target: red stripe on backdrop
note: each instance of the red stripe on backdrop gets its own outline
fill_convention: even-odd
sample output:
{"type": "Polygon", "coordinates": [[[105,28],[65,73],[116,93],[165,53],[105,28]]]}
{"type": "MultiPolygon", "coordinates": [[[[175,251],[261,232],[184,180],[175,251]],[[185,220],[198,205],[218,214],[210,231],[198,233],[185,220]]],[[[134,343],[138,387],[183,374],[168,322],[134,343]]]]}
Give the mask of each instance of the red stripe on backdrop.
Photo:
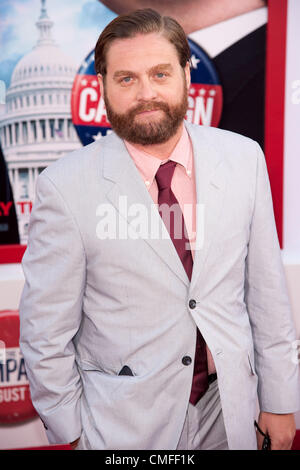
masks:
{"type": "Polygon", "coordinates": [[[0,264],[13,263],[21,263],[23,255],[26,249],[26,245],[2,245],[4,246],[0,246],[0,264]]]}
{"type": "Polygon", "coordinates": [[[285,95],[285,76],[286,54],[287,9],[287,4],[288,0],[273,0],[268,3],[267,47],[266,64],[266,82],[265,105],[265,155],[270,179],[277,230],[281,248],[283,248],[283,183],[284,161],[284,117],[285,95]]]}

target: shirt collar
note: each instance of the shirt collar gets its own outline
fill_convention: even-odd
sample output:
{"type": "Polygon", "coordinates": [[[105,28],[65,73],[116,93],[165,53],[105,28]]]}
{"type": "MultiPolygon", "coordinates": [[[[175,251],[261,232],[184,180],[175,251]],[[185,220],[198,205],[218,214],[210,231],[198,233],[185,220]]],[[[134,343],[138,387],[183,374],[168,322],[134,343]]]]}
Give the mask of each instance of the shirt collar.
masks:
{"type": "MultiPolygon", "coordinates": [[[[245,13],[193,32],[189,34],[189,37],[202,47],[211,58],[215,57],[233,44],[260,27],[266,23],[268,19],[268,7],[262,7],[246,13],[245,13]]],[[[197,64],[195,64],[195,68],[197,68],[197,64]]]]}
{"type": "Polygon", "coordinates": [[[185,126],[183,126],[183,131],[180,138],[168,159],[164,160],[159,159],[142,150],[136,148],[134,145],[127,141],[124,142],[128,151],[140,173],[148,189],[152,184],[159,166],[169,160],[175,161],[184,167],[187,175],[191,178],[192,176],[192,157],[193,157],[191,141],[185,126]]]}

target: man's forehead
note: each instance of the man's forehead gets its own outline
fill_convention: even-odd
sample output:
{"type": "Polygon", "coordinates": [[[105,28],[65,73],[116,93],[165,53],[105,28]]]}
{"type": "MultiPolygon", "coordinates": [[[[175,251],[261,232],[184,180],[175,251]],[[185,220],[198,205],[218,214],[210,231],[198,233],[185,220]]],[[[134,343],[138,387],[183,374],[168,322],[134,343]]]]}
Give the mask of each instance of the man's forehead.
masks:
{"type": "Polygon", "coordinates": [[[115,39],[108,45],[106,53],[107,58],[118,56],[121,54],[127,56],[134,55],[137,53],[145,54],[158,53],[161,55],[165,54],[176,53],[176,49],[174,45],[162,34],[158,33],[150,33],[146,34],[139,34],[129,38],[119,38],[115,39]]]}
{"type": "Polygon", "coordinates": [[[151,68],[160,64],[169,64],[174,66],[177,61],[178,63],[178,55],[175,46],[166,38],[162,34],[154,33],[147,34],[142,34],[129,38],[115,39],[109,46],[106,53],[107,68],[113,67],[113,71],[127,69],[133,70],[142,66],[145,69],[151,68]]]}

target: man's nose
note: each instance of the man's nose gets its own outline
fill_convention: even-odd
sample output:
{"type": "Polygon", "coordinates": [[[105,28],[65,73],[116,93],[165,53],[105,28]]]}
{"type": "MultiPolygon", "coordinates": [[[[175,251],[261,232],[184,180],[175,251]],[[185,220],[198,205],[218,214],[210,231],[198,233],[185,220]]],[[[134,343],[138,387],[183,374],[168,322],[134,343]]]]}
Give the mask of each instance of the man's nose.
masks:
{"type": "Polygon", "coordinates": [[[150,78],[145,78],[140,80],[137,94],[136,98],[139,100],[151,100],[157,97],[157,92],[154,85],[149,79],[150,78]]]}

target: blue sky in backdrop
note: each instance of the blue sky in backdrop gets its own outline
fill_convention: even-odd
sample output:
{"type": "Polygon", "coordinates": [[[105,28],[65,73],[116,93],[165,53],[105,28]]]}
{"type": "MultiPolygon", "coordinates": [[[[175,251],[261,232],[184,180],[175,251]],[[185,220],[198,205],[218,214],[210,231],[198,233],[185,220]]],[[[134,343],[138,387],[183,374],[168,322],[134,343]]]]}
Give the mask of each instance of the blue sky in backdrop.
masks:
{"type": "MultiPolygon", "coordinates": [[[[102,29],[117,15],[110,10],[97,0],[47,0],[46,5],[48,16],[54,23],[52,30],[52,36],[64,52],[72,58],[78,67],[88,53],[93,49],[102,29]]],[[[30,51],[35,45],[38,38],[38,30],[35,24],[40,15],[41,5],[41,0],[0,0],[0,80],[4,80],[8,88],[13,69],[22,56],[30,51]]]]}

